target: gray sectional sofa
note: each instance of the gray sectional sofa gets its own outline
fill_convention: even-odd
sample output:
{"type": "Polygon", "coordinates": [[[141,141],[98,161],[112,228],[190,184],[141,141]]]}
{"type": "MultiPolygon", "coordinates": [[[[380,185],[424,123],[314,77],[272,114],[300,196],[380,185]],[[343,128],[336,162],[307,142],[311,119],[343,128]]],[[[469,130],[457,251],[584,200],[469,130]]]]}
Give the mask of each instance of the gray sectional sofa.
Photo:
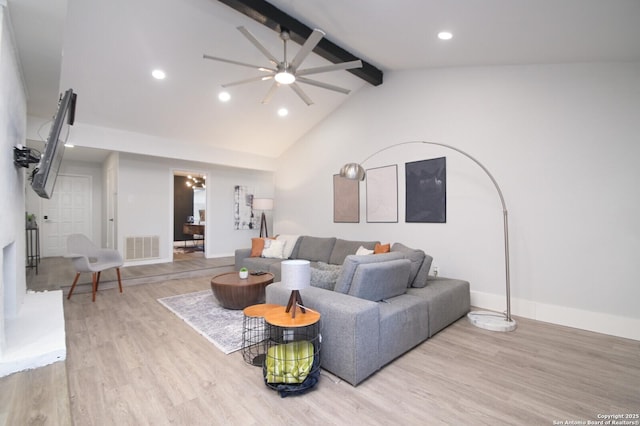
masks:
{"type": "MultiPolygon", "coordinates": [[[[300,236],[289,258],[310,260],[312,264],[312,287],[301,291],[305,306],[322,314],[322,367],[355,386],[393,360],[465,315],[470,308],[470,290],[468,281],[428,276],[432,259],[421,250],[411,249],[399,243],[394,244],[388,254],[353,255],[360,246],[373,248],[377,242],[350,241],[333,238],[300,236]],[[335,281],[313,283],[313,271],[328,270],[335,271],[335,281]]],[[[281,260],[249,256],[251,249],[236,250],[236,268],[244,267],[272,272],[279,281],[281,260]]],[[[266,302],[287,305],[290,293],[280,281],[266,287],[266,302]]]]}

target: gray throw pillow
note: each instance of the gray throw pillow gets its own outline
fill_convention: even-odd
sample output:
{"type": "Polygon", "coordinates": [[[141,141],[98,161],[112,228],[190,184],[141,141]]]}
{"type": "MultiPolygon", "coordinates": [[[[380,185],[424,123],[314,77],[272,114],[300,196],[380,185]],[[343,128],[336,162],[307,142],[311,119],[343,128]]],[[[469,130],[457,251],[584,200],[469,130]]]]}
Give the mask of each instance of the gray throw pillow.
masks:
{"type": "MultiPolygon", "coordinates": [[[[328,268],[321,269],[320,261],[317,268],[311,268],[310,282],[311,286],[325,289],[333,291],[336,282],[340,273],[340,267],[336,267],[328,268]]],[[[326,263],[321,266],[327,265],[326,263]]]]}

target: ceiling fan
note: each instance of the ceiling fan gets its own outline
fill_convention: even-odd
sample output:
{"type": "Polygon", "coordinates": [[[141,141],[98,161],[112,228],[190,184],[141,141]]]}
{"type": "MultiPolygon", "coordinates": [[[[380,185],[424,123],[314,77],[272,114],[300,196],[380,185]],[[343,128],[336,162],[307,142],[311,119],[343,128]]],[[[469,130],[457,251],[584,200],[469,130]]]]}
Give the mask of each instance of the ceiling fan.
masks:
{"type": "Polygon", "coordinates": [[[283,61],[279,60],[264,47],[245,27],[241,26],[238,29],[275,67],[265,67],[203,54],[203,58],[253,68],[265,74],[221,85],[225,88],[232,86],[257,81],[274,79],[273,84],[261,102],[265,104],[270,101],[279,86],[287,85],[308,105],[312,105],[313,101],[301,88],[297,83],[302,83],[346,94],[350,93],[350,90],[326,83],[310,79],[305,76],[339,70],[358,68],[362,67],[362,61],[358,60],[304,69],[298,69],[304,60],[326,34],[318,29],[314,29],[294,58],[290,62],[287,57],[287,43],[290,39],[289,31],[282,29],[280,36],[284,45],[284,52],[283,61]]]}

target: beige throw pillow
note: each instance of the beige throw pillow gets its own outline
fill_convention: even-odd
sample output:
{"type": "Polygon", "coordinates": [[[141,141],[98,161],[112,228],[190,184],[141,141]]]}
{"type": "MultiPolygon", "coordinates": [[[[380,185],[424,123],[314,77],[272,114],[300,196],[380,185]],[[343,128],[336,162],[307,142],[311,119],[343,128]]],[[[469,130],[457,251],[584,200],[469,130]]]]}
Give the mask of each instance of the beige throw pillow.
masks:
{"type": "Polygon", "coordinates": [[[269,258],[284,259],[284,248],[285,244],[281,241],[275,240],[265,240],[265,246],[262,252],[262,257],[269,258]]]}

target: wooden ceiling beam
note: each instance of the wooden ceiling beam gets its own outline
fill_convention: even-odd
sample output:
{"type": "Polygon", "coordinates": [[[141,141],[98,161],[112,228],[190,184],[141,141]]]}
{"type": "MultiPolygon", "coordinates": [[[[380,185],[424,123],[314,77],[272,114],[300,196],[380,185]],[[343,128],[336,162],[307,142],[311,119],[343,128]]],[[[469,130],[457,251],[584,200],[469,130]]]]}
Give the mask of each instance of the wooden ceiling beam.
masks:
{"type": "MultiPolygon", "coordinates": [[[[291,39],[302,46],[313,30],[301,22],[264,0],[217,0],[222,3],[240,12],[280,34],[283,28],[289,31],[291,39]]],[[[361,59],[323,37],[315,48],[313,52],[333,63],[339,63],[361,59]]],[[[351,69],[347,71],[375,86],[382,84],[383,80],[383,75],[382,71],[362,59],[362,68],[351,69]]]]}

